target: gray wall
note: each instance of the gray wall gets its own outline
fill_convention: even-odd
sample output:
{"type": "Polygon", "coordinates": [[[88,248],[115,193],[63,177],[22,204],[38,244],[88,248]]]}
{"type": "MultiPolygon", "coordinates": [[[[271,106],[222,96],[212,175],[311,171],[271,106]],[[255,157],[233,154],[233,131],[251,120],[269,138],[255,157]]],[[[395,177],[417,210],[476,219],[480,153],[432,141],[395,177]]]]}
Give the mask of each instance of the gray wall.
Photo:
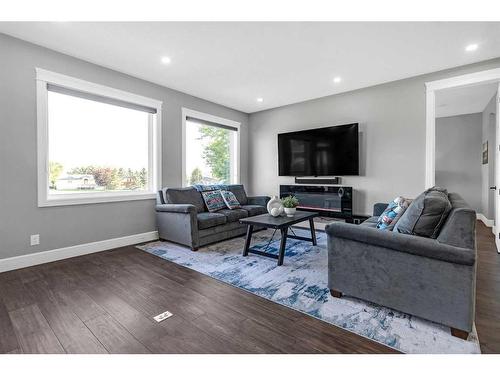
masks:
{"type": "Polygon", "coordinates": [[[0,258],[9,257],[85,243],[146,232],[155,230],[154,200],[42,208],[37,208],[35,66],[163,101],[163,185],[168,186],[181,186],[181,106],[241,122],[241,181],[247,184],[247,147],[248,115],[195,97],[138,79],[1,34],[0,35],[0,258]],[[29,247],[29,234],[40,233],[41,245],[29,247]]]}
{"type": "Polygon", "coordinates": [[[425,82],[476,71],[500,67],[500,58],[480,63],[380,85],[251,114],[249,121],[249,191],[253,194],[277,194],[279,183],[293,183],[293,177],[277,177],[277,133],[316,127],[356,122],[360,123],[361,137],[361,176],[343,177],[343,184],[351,186],[355,189],[354,204],[354,212],[358,214],[370,214],[374,202],[386,202],[398,195],[414,197],[425,188],[425,82]]]}
{"type": "Polygon", "coordinates": [[[495,204],[494,200],[495,196],[495,191],[488,188],[491,186],[495,186],[495,148],[496,126],[495,122],[496,118],[496,93],[490,101],[481,114],[482,128],[482,142],[488,141],[488,164],[481,165],[482,190],[481,194],[482,198],[481,211],[486,218],[494,220],[494,210],[495,204]]]}
{"type": "Polygon", "coordinates": [[[482,212],[482,113],[471,114],[439,118],[436,119],[436,152],[435,167],[436,169],[435,180],[436,185],[447,188],[450,191],[459,193],[466,201],[470,206],[478,212],[482,212]]]}

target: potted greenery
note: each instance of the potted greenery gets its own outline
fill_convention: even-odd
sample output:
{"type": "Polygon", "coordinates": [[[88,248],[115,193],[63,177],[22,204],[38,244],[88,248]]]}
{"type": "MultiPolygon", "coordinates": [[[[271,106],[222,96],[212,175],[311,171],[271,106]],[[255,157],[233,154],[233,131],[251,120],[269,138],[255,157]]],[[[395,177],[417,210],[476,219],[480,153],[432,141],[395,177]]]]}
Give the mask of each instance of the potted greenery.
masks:
{"type": "Polygon", "coordinates": [[[296,211],[296,207],[300,204],[299,203],[298,199],[294,196],[290,195],[290,196],[283,198],[282,201],[284,208],[287,217],[292,217],[294,216],[296,211]]]}

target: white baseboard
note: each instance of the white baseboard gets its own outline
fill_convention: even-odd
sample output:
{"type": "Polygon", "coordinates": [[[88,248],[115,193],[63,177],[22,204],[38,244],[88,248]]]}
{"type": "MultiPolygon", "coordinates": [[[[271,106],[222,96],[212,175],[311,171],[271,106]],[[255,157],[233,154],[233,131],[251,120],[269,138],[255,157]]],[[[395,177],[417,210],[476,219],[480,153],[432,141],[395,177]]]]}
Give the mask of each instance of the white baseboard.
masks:
{"type": "Polygon", "coordinates": [[[137,244],[143,242],[158,240],[158,231],[153,231],[122,237],[116,238],[73,246],[40,252],[8,258],[0,259],[0,272],[4,272],[36,265],[83,255],[112,249],[119,247],[137,244]]]}
{"type": "Polygon", "coordinates": [[[483,214],[479,213],[476,214],[478,220],[482,221],[487,227],[494,227],[494,220],[490,219],[487,219],[483,214]]]}

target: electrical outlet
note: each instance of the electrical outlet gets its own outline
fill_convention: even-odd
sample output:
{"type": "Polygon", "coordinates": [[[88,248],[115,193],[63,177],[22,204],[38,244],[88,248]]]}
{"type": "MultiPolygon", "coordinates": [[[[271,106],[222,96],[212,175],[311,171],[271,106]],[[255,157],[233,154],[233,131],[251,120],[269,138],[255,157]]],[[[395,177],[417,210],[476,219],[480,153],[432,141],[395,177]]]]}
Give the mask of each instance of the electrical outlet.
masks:
{"type": "Polygon", "coordinates": [[[40,236],[39,234],[35,234],[30,236],[30,245],[32,246],[39,245],[40,243],[40,236]]]}

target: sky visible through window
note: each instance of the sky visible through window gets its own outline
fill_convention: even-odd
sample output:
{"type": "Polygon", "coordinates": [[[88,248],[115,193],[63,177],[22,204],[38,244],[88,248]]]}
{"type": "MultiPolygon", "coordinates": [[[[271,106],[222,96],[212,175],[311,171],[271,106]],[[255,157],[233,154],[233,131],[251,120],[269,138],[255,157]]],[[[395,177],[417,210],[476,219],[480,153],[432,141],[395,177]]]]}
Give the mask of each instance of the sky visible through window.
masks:
{"type": "Polygon", "coordinates": [[[146,190],[148,161],[148,123],[150,114],[143,112],[48,91],[49,156],[50,174],[49,180],[50,193],[113,190],[146,190]]]}
{"type": "Polygon", "coordinates": [[[211,170],[203,157],[202,152],[203,148],[207,146],[208,140],[201,139],[201,135],[199,131],[201,125],[187,120],[186,125],[186,147],[187,151],[186,156],[186,165],[187,175],[190,176],[192,171],[196,168],[200,168],[202,175],[207,176],[211,176],[211,170]]]}

